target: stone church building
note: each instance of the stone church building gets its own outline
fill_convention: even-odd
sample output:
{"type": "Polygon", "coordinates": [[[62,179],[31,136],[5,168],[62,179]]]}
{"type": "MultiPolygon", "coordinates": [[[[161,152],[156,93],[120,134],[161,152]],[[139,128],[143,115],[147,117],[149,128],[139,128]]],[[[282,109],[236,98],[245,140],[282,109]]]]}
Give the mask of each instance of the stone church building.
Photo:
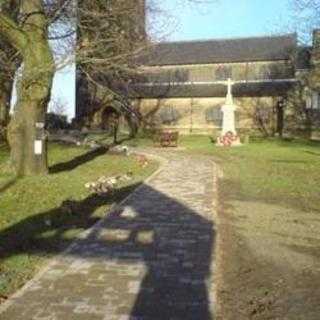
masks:
{"type": "MultiPolygon", "coordinates": [[[[221,108],[225,101],[227,90],[226,82],[229,78],[234,82],[233,90],[234,101],[238,108],[236,114],[237,131],[241,133],[257,133],[265,135],[275,135],[289,132],[298,133],[307,131],[311,133],[320,127],[320,80],[319,70],[320,54],[320,31],[315,29],[313,43],[310,47],[302,47],[298,43],[296,34],[246,38],[156,43],[146,48],[135,61],[138,66],[138,73],[118,91],[124,96],[139,117],[139,127],[146,132],[161,129],[175,130],[183,134],[204,134],[217,135],[221,128],[222,122],[221,108]]],[[[83,84],[85,79],[80,75],[77,80],[76,122],[86,127],[107,129],[112,113],[112,107],[102,106],[98,103],[90,103],[88,98],[92,92],[83,84]]],[[[136,0],[141,13],[145,34],[145,0],[136,0]]],[[[123,122],[128,121],[128,116],[123,122]]]]}
{"type": "Polygon", "coordinates": [[[313,89],[307,81],[313,67],[313,58],[319,36],[319,32],[315,30],[313,47],[299,47],[296,34],[291,34],[279,36],[257,37],[233,39],[178,42],[159,43],[139,59],[141,74],[131,83],[130,92],[134,107],[142,114],[144,129],[158,128],[176,130],[184,134],[217,134],[222,124],[221,106],[224,104],[227,91],[226,80],[230,77],[234,83],[233,93],[238,110],[236,114],[238,132],[254,132],[266,135],[282,134],[284,130],[304,130],[308,115],[312,118],[318,116],[320,104],[318,91],[313,89]],[[301,121],[290,122],[290,118],[301,117],[301,121]],[[307,114],[297,116],[295,110],[300,112],[307,114]]]}

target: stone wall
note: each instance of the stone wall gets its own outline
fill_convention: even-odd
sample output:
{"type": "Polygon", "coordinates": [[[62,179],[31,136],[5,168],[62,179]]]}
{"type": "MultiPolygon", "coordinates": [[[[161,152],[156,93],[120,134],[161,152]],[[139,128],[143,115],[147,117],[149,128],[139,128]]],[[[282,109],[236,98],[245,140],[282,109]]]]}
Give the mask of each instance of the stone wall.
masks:
{"type": "MultiPolygon", "coordinates": [[[[133,101],[135,108],[139,111],[143,118],[142,126],[144,130],[151,130],[164,129],[177,130],[182,134],[206,134],[215,135],[219,133],[222,123],[222,115],[220,110],[225,101],[225,98],[168,98],[164,99],[138,99],[133,101]]],[[[280,97],[244,97],[234,99],[235,103],[239,108],[236,115],[237,121],[237,127],[240,132],[248,132],[257,131],[263,134],[274,134],[276,129],[276,109],[277,103],[280,97]]]]}
{"type": "Polygon", "coordinates": [[[187,65],[154,66],[142,67],[143,75],[139,80],[150,82],[177,81],[180,82],[223,81],[231,78],[235,81],[263,80],[268,79],[285,79],[294,77],[294,65],[289,61],[267,61],[253,62],[231,63],[220,63],[197,65],[187,65]]]}

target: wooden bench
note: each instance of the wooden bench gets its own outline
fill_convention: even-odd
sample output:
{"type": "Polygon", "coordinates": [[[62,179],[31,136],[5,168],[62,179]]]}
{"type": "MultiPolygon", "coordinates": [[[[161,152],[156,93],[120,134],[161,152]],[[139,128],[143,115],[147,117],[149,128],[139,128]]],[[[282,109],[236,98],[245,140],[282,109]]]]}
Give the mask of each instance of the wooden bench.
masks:
{"type": "Polygon", "coordinates": [[[166,131],[161,131],[155,135],[154,138],[154,142],[158,144],[162,147],[177,147],[178,145],[179,132],[175,131],[176,132],[166,131]]]}

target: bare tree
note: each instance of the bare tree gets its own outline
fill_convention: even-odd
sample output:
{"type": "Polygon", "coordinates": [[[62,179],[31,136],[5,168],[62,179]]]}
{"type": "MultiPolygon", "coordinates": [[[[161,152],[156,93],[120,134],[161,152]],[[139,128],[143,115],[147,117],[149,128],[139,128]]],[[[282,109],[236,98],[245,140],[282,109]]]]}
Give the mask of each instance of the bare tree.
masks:
{"type": "Polygon", "coordinates": [[[320,92],[320,35],[319,31],[320,25],[320,0],[290,0],[291,19],[292,27],[297,33],[300,46],[295,54],[299,64],[304,65],[308,68],[308,72],[299,72],[298,75],[300,81],[294,86],[293,90],[290,90],[286,98],[285,125],[285,131],[299,134],[304,133],[311,134],[314,122],[318,116],[317,111],[312,109],[307,106],[307,102],[310,98],[313,90],[320,92]]]}
{"type": "Polygon", "coordinates": [[[302,44],[309,45],[312,40],[312,34],[313,30],[320,27],[320,0],[290,0],[290,6],[292,17],[293,28],[298,31],[299,35],[299,39],[302,44]]]}
{"type": "MultiPolygon", "coordinates": [[[[8,140],[10,145],[12,164],[17,174],[21,175],[28,174],[43,174],[47,172],[47,164],[46,141],[43,130],[47,108],[51,93],[52,81],[55,71],[55,63],[49,42],[50,36],[49,27],[58,22],[61,17],[66,16],[66,5],[71,1],[65,0],[18,0],[1,0],[0,5],[0,37],[5,40],[5,45],[19,56],[21,64],[20,72],[17,76],[17,101],[8,130],[8,140]],[[11,15],[12,10],[17,14],[11,15]]],[[[10,50],[6,57],[11,59],[10,50]]],[[[13,70],[17,70],[17,66],[13,70]]]]}
{"type": "MultiPolygon", "coordinates": [[[[94,86],[100,88],[104,93],[104,98],[109,101],[115,101],[115,107],[131,113],[131,107],[127,100],[126,90],[133,73],[137,71],[135,57],[143,51],[150,42],[146,36],[145,29],[146,12],[156,12],[156,0],[150,1],[149,5],[145,6],[145,0],[108,0],[103,1],[99,0],[27,0],[0,0],[0,34],[1,44],[5,44],[10,49],[5,58],[12,59],[16,54],[19,58],[20,70],[17,83],[17,101],[8,130],[8,139],[10,144],[12,164],[18,174],[47,174],[47,163],[46,140],[42,130],[51,94],[52,80],[56,69],[72,62],[75,56],[78,68],[77,73],[84,77],[87,86],[94,86]]],[[[11,85],[7,91],[11,93],[12,81],[11,85]]],[[[17,64],[12,70],[17,71],[17,64]]],[[[189,3],[193,0],[184,0],[189,3]]],[[[7,114],[8,104],[5,109],[7,114]]],[[[195,4],[200,1],[194,0],[195,4]]]]}
{"type": "Polygon", "coordinates": [[[62,98],[58,97],[58,98],[51,99],[50,104],[50,112],[55,114],[58,115],[62,116],[66,115],[67,110],[66,103],[62,98]]]}
{"type": "MultiPolygon", "coordinates": [[[[132,135],[137,131],[138,118],[130,105],[129,93],[130,83],[139,73],[137,57],[143,54],[157,42],[150,39],[146,32],[146,15],[148,19],[148,33],[156,36],[157,41],[162,39],[175,29],[175,20],[162,10],[159,0],[134,0],[130,1],[122,0],[103,1],[93,0],[89,1],[79,1],[78,10],[78,41],[76,57],[77,65],[77,107],[80,120],[87,119],[90,123],[90,114],[94,113],[98,104],[105,105],[113,105],[118,112],[124,113],[130,127],[132,135]]],[[[194,4],[198,8],[200,4],[212,2],[200,0],[179,0],[180,4],[194,4]]]]}
{"type": "Polygon", "coordinates": [[[15,71],[16,71],[15,64],[11,59],[14,57],[18,58],[14,49],[9,46],[5,41],[0,39],[0,140],[6,140],[6,130],[9,120],[10,102],[11,102],[15,71]]]}
{"type": "MultiPolygon", "coordinates": [[[[16,49],[9,44],[4,37],[0,35],[0,140],[6,140],[6,130],[9,120],[10,103],[11,101],[15,73],[20,63],[20,58],[18,53],[16,49]]],[[[1,3],[1,11],[7,14],[12,19],[17,22],[18,15],[18,11],[15,6],[13,1],[5,5],[1,3]]]]}

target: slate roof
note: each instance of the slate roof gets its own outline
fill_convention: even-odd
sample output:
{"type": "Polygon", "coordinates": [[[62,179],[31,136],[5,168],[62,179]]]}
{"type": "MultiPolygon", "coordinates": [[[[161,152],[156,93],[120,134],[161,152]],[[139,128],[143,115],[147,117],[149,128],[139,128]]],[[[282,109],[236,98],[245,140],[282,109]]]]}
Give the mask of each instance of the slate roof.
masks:
{"type": "Polygon", "coordinates": [[[159,65],[159,66],[170,65],[195,64],[238,62],[257,61],[265,61],[288,60],[297,47],[297,39],[296,34],[287,34],[289,35],[229,39],[196,41],[178,42],[166,42],[160,43],[149,49],[136,61],[140,64],[152,66],[159,65]]]}
{"type": "MultiPolygon", "coordinates": [[[[203,97],[225,97],[227,93],[227,87],[223,84],[195,84],[191,85],[154,85],[150,86],[138,85],[134,85],[130,87],[129,96],[132,98],[162,98],[203,97]]],[[[262,82],[236,83],[233,87],[233,96],[238,97],[249,96],[253,97],[262,96],[277,96],[286,94],[286,92],[294,86],[295,82],[287,81],[278,81],[276,82],[262,82]]]]}

